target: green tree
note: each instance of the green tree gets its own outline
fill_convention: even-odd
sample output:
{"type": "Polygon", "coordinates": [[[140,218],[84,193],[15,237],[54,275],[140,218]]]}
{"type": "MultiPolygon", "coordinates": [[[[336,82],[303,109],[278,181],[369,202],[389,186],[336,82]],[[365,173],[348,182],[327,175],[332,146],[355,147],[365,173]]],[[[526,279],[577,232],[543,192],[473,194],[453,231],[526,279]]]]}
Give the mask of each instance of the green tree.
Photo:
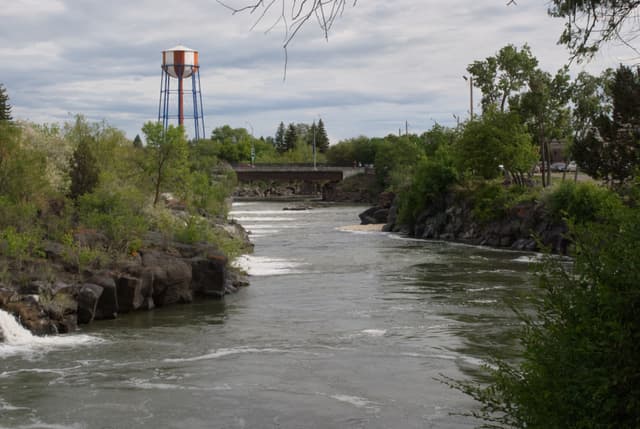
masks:
{"type": "Polygon", "coordinates": [[[93,192],[99,181],[99,171],[96,159],[91,150],[91,140],[85,137],[78,145],[72,156],[70,167],[70,179],[71,177],[70,194],[71,198],[75,200],[83,194],[93,192]]]}
{"type": "Polygon", "coordinates": [[[183,126],[175,127],[171,124],[166,131],[161,123],[148,122],[141,128],[146,137],[146,172],[150,177],[154,191],[153,206],[159,201],[160,193],[165,190],[175,191],[181,188],[187,174],[188,146],[183,126]]]}
{"type": "Polygon", "coordinates": [[[315,138],[316,144],[316,150],[321,153],[325,153],[329,148],[330,144],[325,127],[323,120],[319,119],[317,126],[316,134],[315,138]]]}
{"type": "Polygon", "coordinates": [[[12,121],[11,111],[11,107],[9,103],[9,99],[8,95],[4,87],[0,82],[0,121],[12,121]]]}
{"type": "Polygon", "coordinates": [[[503,113],[499,111],[489,110],[483,114],[481,119],[467,124],[464,131],[455,148],[458,169],[461,173],[466,171],[485,179],[492,179],[498,177],[504,169],[514,180],[518,184],[523,184],[525,174],[531,170],[537,159],[536,150],[529,135],[517,114],[513,112],[503,113]]]}
{"type": "Polygon", "coordinates": [[[637,18],[638,9],[640,1],[636,0],[625,0],[621,1],[613,0],[553,0],[548,10],[549,15],[565,19],[565,28],[560,37],[559,43],[566,45],[574,58],[580,59],[592,57],[603,43],[614,40],[620,41],[637,52],[631,45],[640,30],[640,24],[637,18]]]}
{"type": "Polygon", "coordinates": [[[285,140],[286,129],[284,123],[280,122],[275,135],[275,144],[276,150],[280,153],[282,153],[286,151],[286,147],[285,140]]]}
{"type": "Polygon", "coordinates": [[[289,151],[295,148],[298,137],[295,125],[292,123],[290,123],[285,134],[284,139],[284,151],[289,151]]]}
{"type": "Polygon", "coordinates": [[[575,259],[569,266],[550,258],[541,274],[540,282],[543,293],[535,305],[537,315],[529,317],[520,312],[524,324],[519,336],[523,349],[521,357],[516,363],[498,360],[489,372],[489,384],[453,383],[479,401],[482,407],[473,413],[491,428],[543,428],[547,429],[588,428],[634,429],[640,427],[640,314],[640,289],[637,285],[640,281],[640,252],[637,243],[640,238],[640,211],[619,206],[618,210],[609,210],[606,216],[609,222],[577,224],[573,227],[573,240],[575,244],[575,259]]]}
{"type": "Polygon", "coordinates": [[[142,139],[141,139],[139,134],[136,134],[136,135],[133,141],[133,146],[136,148],[142,148],[143,146],[142,139]]]}
{"type": "Polygon", "coordinates": [[[473,76],[475,86],[481,89],[483,95],[482,100],[483,111],[487,110],[492,106],[496,106],[500,111],[505,112],[506,103],[511,95],[525,87],[538,63],[537,59],[531,53],[529,46],[525,44],[520,50],[513,45],[508,45],[502,48],[496,55],[481,61],[475,61],[467,67],[467,71],[473,76]]]}
{"type": "Polygon", "coordinates": [[[543,186],[551,185],[551,176],[550,172],[551,158],[550,141],[555,140],[570,143],[572,131],[571,127],[569,103],[571,96],[571,86],[567,67],[563,67],[553,76],[547,72],[537,69],[530,73],[527,84],[529,90],[512,97],[510,104],[513,111],[517,111],[526,124],[533,138],[534,142],[539,149],[542,162],[542,173],[543,186]]]}
{"type": "Polygon", "coordinates": [[[609,109],[605,108],[595,111],[598,116],[593,121],[593,126],[581,137],[576,137],[573,150],[576,160],[587,173],[598,179],[602,179],[613,186],[620,186],[635,176],[636,170],[640,165],[640,99],[640,71],[634,71],[627,67],[622,66],[616,70],[614,78],[609,89],[611,96],[609,109]]]}

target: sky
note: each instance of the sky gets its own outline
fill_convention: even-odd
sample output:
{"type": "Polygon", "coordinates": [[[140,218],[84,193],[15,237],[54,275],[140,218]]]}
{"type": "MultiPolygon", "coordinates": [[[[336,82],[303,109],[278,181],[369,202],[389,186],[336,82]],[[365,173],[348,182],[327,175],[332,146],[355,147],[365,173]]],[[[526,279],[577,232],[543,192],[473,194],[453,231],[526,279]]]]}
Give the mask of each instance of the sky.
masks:
{"type": "MultiPolygon", "coordinates": [[[[62,123],[81,113],[92,121],[105,121],[134,138],[145,122],[158,120],[162,51],[180,44],[199,51],[201,85],[206,136],[221,125],[246,128],[256,136],[273,136],[279,123],[310,123],[322,118],[332,143],[355,136],[383,136],[406,129],[419,135],[437,123],[449,126],[469,116],[469,85],[463,78],[468,64],[496,54],[504,45],[528,43],[542,70],[553,73],[569,60],[566,48],[555,44],[565,23],[546,14],[548,2],[520,0],[508,7],[505,0],[359,0],[354,8],[350,2],[326,39],[316,22],[309,22],[289,45],[285,80],[284,28],[275,14],[267,14],[257,23],[258,15],[234,14],[215,0],[12,0],[0,7],[0,81],[8,92],[14,118],[39,123],[62,123]]],[[[584,69],[595,74],[607,67],[615,67],[631,55],[628,49],[611,43],[586,65],[572,64],[572,75],[584,69]]],[[[474,89],[474,108],[479,110],[480,90],[474,89]]],[[[250,0],[227,0],[230,5],[241,6],[250,0]]],[[[193,123],[185,122],[187,133],[193,135],[193,123]]]]}

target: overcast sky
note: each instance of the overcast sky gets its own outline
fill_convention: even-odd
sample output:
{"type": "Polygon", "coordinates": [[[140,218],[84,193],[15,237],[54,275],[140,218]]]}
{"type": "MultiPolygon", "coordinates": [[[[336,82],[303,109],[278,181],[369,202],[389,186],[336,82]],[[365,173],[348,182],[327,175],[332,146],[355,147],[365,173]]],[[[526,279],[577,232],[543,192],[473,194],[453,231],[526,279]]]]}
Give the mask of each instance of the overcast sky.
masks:
{"type": "MultiPolygon", "coordinates": [[[[408,121],[410,132],[421,133],[436,123],[455,125],[454,115],[468,117],[469,87],[462,77],[468,64],[494,54],[506,44],[529,44],[542,69],[554,73],[569,57],[564,47],[555,45],[564,23],[546,16],[547,1],[519,0],[517,6],[506,6],[506,0],[360,0],[356,7],[347,7],[326,41],[317,24],[309,23],[290,45],[287,78],[283,83],[284,55],[282,48],[283,27],[277,26],[265,34],[276,18],[268,15],[251,31],[256,16],[234,15],[214,0],[11,0],[0,6],[0,81],[7,89],[15,118],[42,123],[65,122],[78,112],[94,121],[105,120],[134,138],[146,121],[157,119],[160,84],[161,52],[180,43],[199,51],[206,133],[223,124],[253,129],[254,135],[272,136],[280,122],[307,122],[322,118],[332,141],[361,135],[382,136],[397,132],[408,121]]],[[[609,46],[585,67],[594,74],[607,67],[614,67],[630,53],[621,47],[609,46]]],[[[573,65],[572,74],[579,72],[583,66],[573,65]]],[[[475,89],[476,106],[482,94],[475,89]]],[[[232,4],[240,5],[243,0],[228,0],[232,4]]]]}

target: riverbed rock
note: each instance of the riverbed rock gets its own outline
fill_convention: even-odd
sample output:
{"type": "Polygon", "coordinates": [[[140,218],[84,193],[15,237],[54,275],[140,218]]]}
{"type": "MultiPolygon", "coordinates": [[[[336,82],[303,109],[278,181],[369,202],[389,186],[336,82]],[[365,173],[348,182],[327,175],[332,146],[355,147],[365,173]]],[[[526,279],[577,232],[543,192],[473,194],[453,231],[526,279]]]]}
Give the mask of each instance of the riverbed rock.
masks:
{"type": "Polygon", "coordinates": [[[142,262],[143,266],[150,268],[153,275],[153,301],[156,306],[162,306],[171,304],[192,302],[193,298],[191,287],[192,273],[191,266],[181,259],[177,257],[155,250],[142,251],[142,262]]]}
{"type": "Polygon", "coordinates": [[[196,257],[191,259],[191,264],[193,276],[192,283],[193,291],[204,296],[220,298],[224,296],[226,292],[225,286],[227,278],[227,265],[228,261],[226,256],[221,253],[210,253],[205,257],[196,257]]]}
{"type": "Polygon", "coordinates": [[[94,273],[92,277],[87,282],[93,284],[100,286],[103,289],[96,306],[94,320],[112,319],[116,318],[119,310],[118,305],[118,298],[115,280],[111,272],[103,271],[94,273]]]}
{"type": "Polygon", "coordinates": [[[80,285],[76,298],[78,304],[77,313],[77,320],[79,324],[87,324],[91,322],[95,319],[97,304],[103,292],[103,287],[94,284],[87,283],[80,285]]]}

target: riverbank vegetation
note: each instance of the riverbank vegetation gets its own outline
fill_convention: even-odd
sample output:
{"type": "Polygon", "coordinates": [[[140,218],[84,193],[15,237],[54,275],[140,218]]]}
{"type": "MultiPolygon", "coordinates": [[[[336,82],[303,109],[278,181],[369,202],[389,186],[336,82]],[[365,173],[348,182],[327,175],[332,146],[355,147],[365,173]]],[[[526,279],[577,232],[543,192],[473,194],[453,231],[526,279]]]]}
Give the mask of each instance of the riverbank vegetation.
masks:
{"type": "Polygon", "coordinates": [[[3,257],[1,271],[6,278],[14,268],[22,266],[25,261],[43,257],[48,242],[61,243],[66,249],[65,254],[80,267],[98,266],[137,252],[149,232],[160,233],[168,239],[189,243],[203,241],[216,242],[233,256],[239,252],[240,245],[215,229],[215,222],[224,220],[229,204],[228,199],[235,184],[235,174],[214,156],[202,152],[200,144],[188,142],[182,128],[170,127],[165,134],[159,124],[149,123],[143,127],[147,142],[146,146],[136,146],[120,131],[104,123],[91,123],[79,115],[63,125],[46,125],[0,120],[0,253],[3,257]]]}

